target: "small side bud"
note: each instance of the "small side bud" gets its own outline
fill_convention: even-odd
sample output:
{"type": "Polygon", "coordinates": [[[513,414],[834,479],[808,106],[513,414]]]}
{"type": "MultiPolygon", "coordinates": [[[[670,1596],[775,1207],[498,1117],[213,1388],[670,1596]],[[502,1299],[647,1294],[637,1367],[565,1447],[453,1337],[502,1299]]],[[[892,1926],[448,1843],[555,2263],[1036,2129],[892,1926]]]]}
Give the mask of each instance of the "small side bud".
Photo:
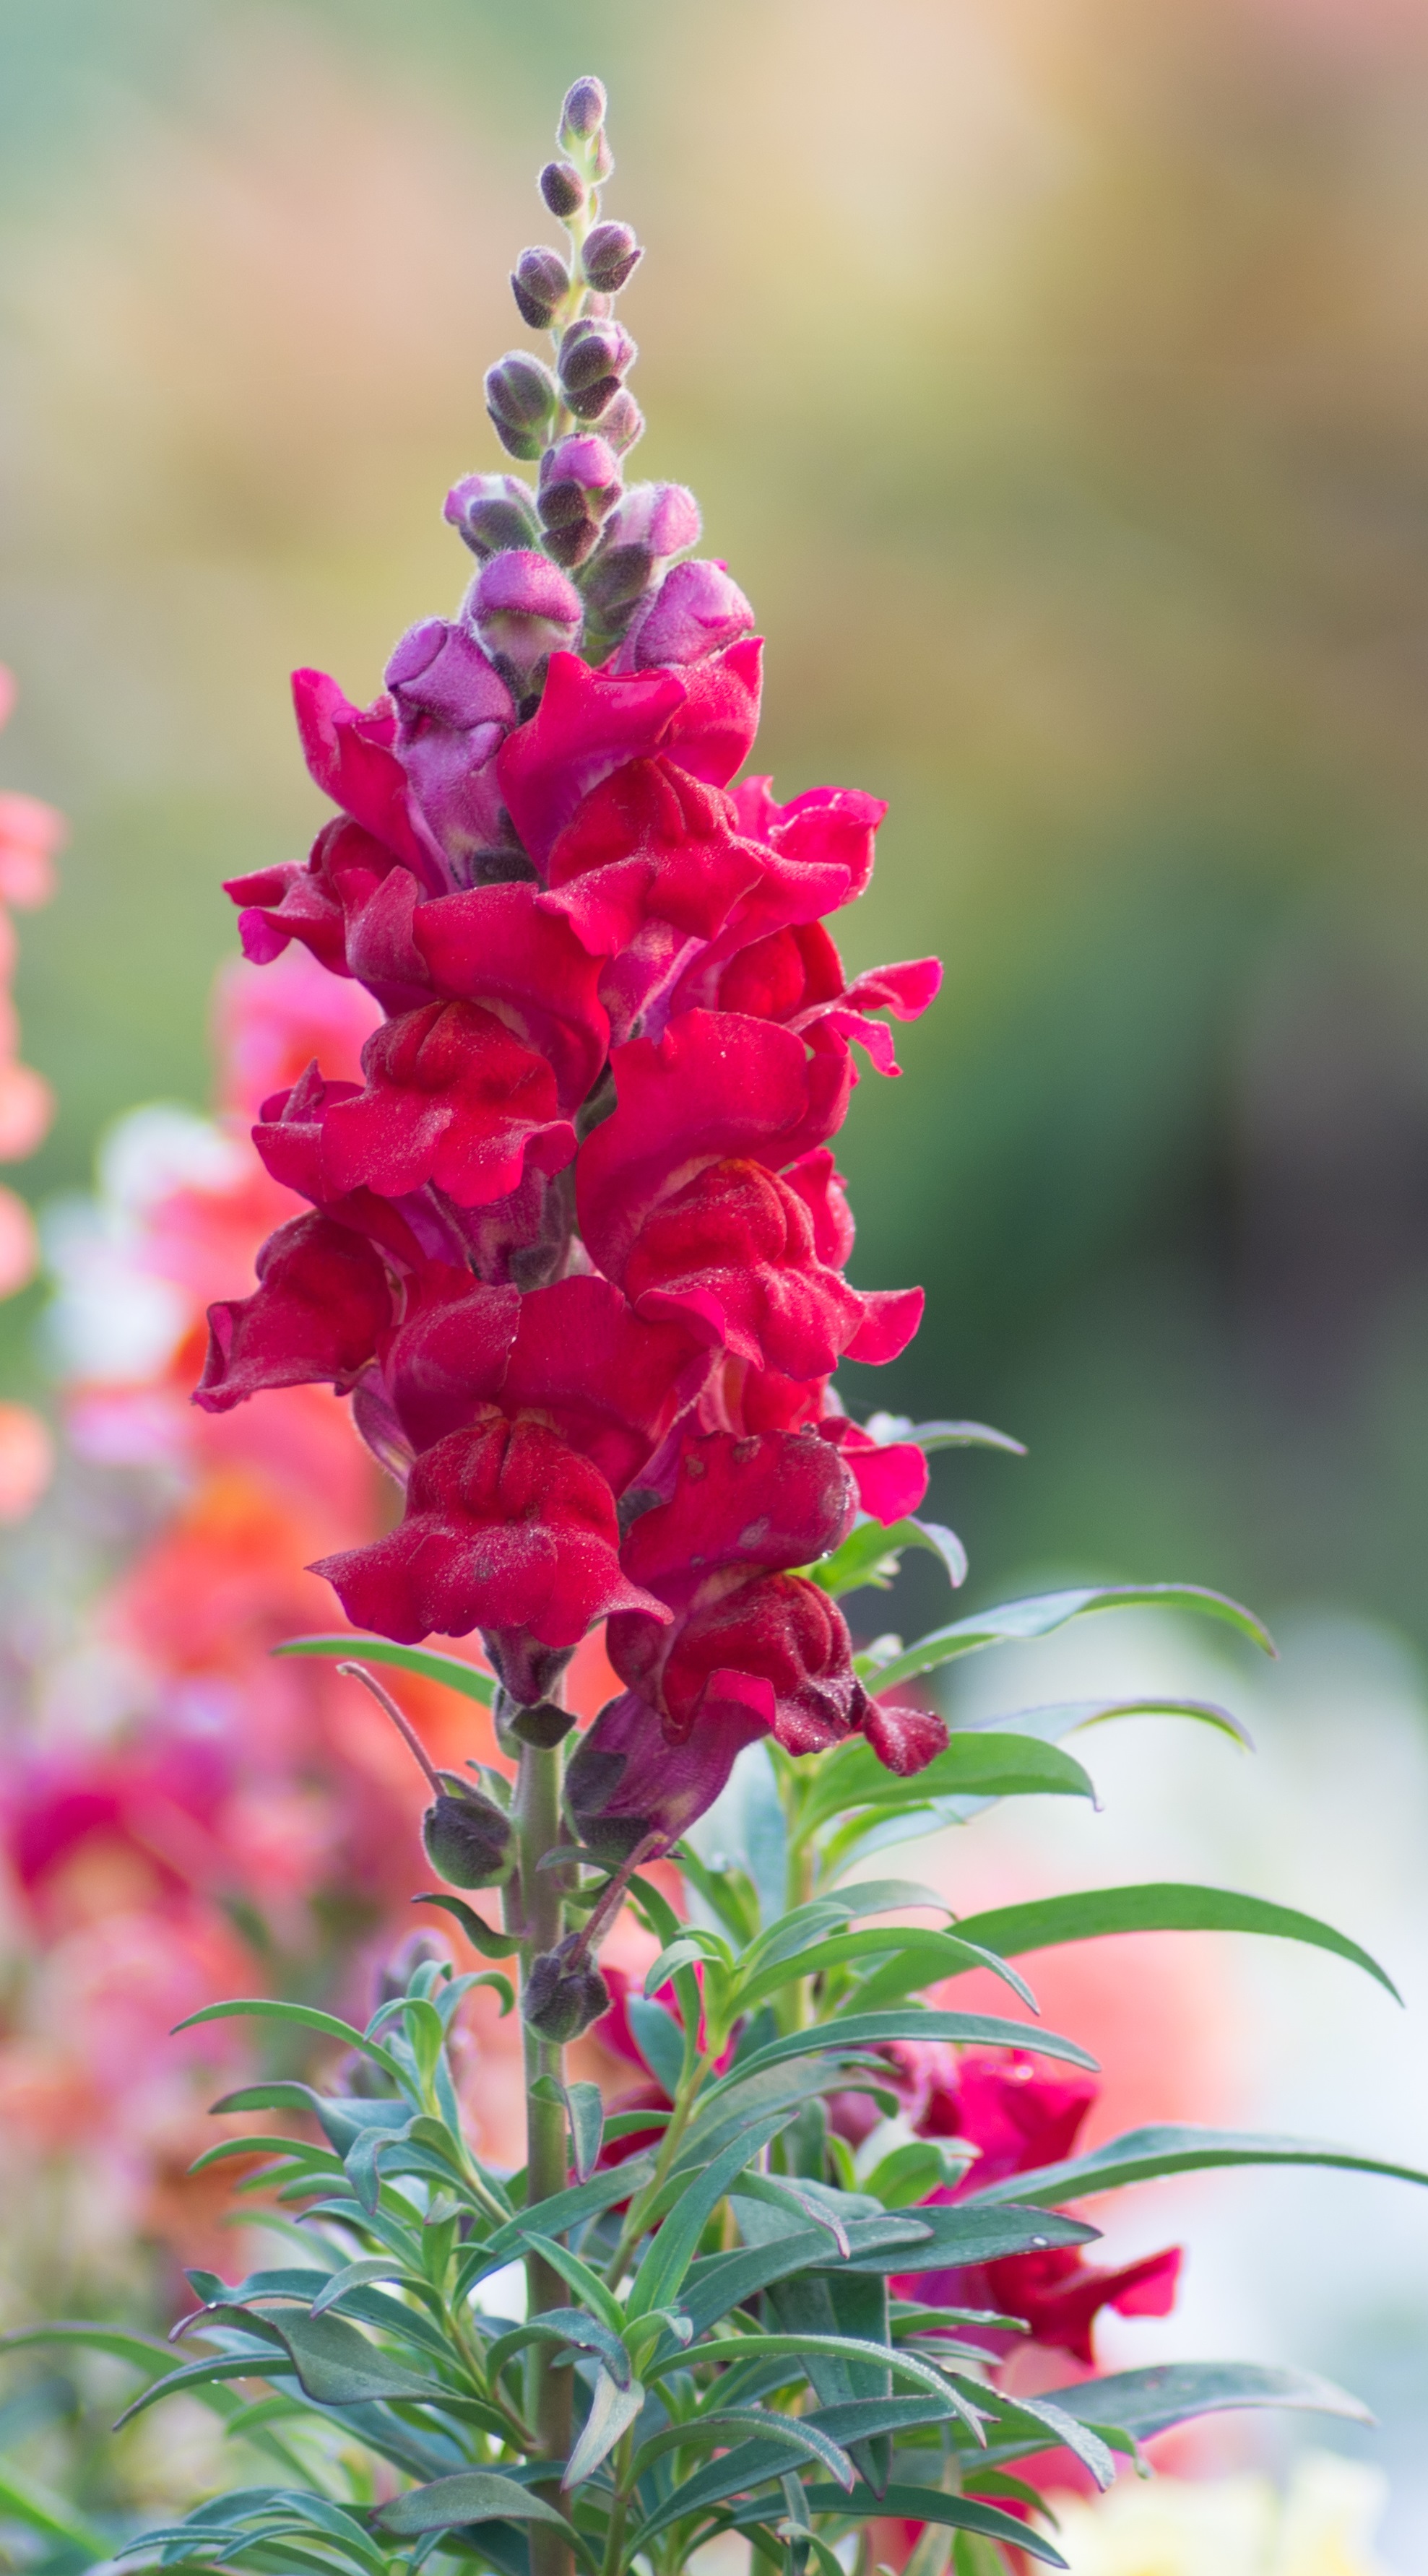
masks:
{"type": "Polygon", "coordinates": [[[561,2045],[576,2038],[609,2008],[609,1990],[600,1972],[580,1946],[580,1935],[572,1935],[554,1951],[538,1954],[530,1965],[522,1997],[522,2018],[541,2036],[561,2045]]]}
{"type": "Polygon", "coordinates": [[[511,1873],[516,1851],[511,1826],[494,1802],[475,1790],[463,1788],[457,1794],[441,1793],[426,1811],[422,1827],[425,1849],[435,1871],[448,1884],[465,1890],[502,1885],[511,1873]]]}
{"type": "Polygon", "coordinates": [[[644,434],[645,420],[639,406],[627,388],[620,387],[600,418],[600,432],[619,457],[628,452],[644,434]]]}
{"type": "Polygon", "coordinates": [[[598,542],[601,523],[619,497],[622,486],[618,460],[605,439],[588,433],[566,438],[544,452],[541,464],[538,504],[546,550],[562,566],[570,568],[586,559],[598,542]]]}
{"type": "Polygon", "coordinates": [[[631,227],[621,222],[609,221],[597,225],[586,238],[581,251],[581,266],[586,283],[597,293],[611,295],[621,291],[644,254],[631,227]]]}
{"type": "Polygon", "coordinates": [[[538,183],[541,195],[549,211],[562,222],[579,213],[586,203],[588,191],[577,170],[569,161],[551,161],[541,170],[538,183]]]}
{"type": "Polygon", "coordinates": [[[563,338],[559,360],[560,384],[566,403],[578,419],[593,423],[601,420],[621,389],[621,380],[638,355],[633,341],[617,320],[586,317],[572,325],[563,338]]]}
{"type": "Polygon", "coordinates": [[[523,479],[510,475],[474,474],[463,478],[448,492],[443,517],[456,528],[469,548],[483,561],[494,554],[511,549],[530,548],[539,543],[540,530],[534,495],[523,479]]]}
{"type": "Polygon", "coordinates": [[[587,141],[602,128],[607,112],[608,102],[605,87],[597,76],[584,76],[576,81],[566,93],[556,139],[563,150],[587,141]]]}
{"type": "Polygon", "coordinates": [[[538,457],[546,441],[543,434],[553,418],[561,395],[550,370],[525,352],[514,351],[508,353],[487,371],[485,382],[487,409],[502,443],[515,457],[528,461],[538,457]]]}
{"type": "MultiPolygon", "coordinates": [[[[583,602],[563,573],[543,553],[516,549],[493,556],[477,576],[469,607],[482,645],[521,692],[533,684],[552,650],[573,647],[583,622],[583,602]]],[[[533,1704],[539,1693],[521,1705],[533,1704]]]]}
{"type": "Polygon", "coordinates": [[[606,133],[602,130],[597,138],[591,158],[592,175],[596,185],[603,185],[614,172],[615,161],[606,133]]]}
{"type": "Polygon", "coordinates": [[[571,272],[557,253],[543,246],[530,246],[522,252],[510,280],[515,301],[522,318],[534,330],[544,330],[550,327],[555,314],[570,292],[571,272]]]}

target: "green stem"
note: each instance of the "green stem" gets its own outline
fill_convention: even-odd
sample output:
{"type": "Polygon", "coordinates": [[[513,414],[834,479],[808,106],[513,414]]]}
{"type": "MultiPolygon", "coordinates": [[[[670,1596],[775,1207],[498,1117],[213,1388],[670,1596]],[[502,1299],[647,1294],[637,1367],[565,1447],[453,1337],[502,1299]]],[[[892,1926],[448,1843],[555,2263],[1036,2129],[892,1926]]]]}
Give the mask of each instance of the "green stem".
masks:
{"type": "MultiPolygon", "coordinates": [[[[561,1750],[522,1746],[514,1803],[519,1855],[523,1984],[535,1955],[555,1949],[563,1934],[563,1900],[557,1872],[543,1871],[538,1863],[561,1839],[561,1750]]],[[[544,2075],[563,2081],[563,2050],[523,2025],[527,2092],[527,2207],[564,2189],[567,2182],[566,2115],[561,2101],[535,2098],[533,2088],[544,2075]]],[[[552,2346],[536,2344],[527,2363],[527,2410],[541,2458],[563,2466],[571,2449],[572,2387],[570,2371],[551,2369],[552,2346]]],[[[572,2576],[571,2553],[556,2530],[536,2524],[530,2534],[532,2576],[572,2576]]],[[[559,2275],[537,2254],[526,2256],[529,2316],[567,2303],[568,2293],[559,2275]]],[[[560,2504],[558,2467],[547,2500],[560,2504]]]]}

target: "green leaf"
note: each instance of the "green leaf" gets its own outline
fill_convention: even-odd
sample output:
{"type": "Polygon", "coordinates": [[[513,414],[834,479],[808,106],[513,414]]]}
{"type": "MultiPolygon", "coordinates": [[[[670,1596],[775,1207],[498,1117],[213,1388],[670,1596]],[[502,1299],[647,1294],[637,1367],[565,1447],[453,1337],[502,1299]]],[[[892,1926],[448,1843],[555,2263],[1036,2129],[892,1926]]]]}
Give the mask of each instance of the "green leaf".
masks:
{"type": "Polygon", "coordinates": [[[835,1598],[866,1585],[884,1589],[897,1568],[903,1551],[913,1546],[938,1556],[954,1589],[965,1581],[968,1569],[965,1551],[956,1533],[942,1525],[908,1516],[887,1527],[871,1517],[861,1520],[838,1549],[809,1569],[809,1578],[835,1598]]]}
{"type": "Polygon", "coordinates": [[[1047,1594],[1000,1605],[936,1630],[863,1677],[872,1678],[879,1693],[926,1672],[962,1654],[998,1644],[1038,1638],[1089,1612],[1125,1607],[1148,1606],[1198,1612],[1225,1622],[1271,1654],[1275,1652],[1270,1636],[1253,1614],[1230,1598],[1198,1585],[1165,1585],[1088,1587],[1047,1594]]]}
{"type": "Polygon", "coordinates": [[[68,2343],[84,2349],[93,2350],[155,2370],[166,2370],[172,2359],[171,2347],[157,2339],[123,2329],[76,2321],[56,2321],[0,2334],[0,2351],[15,2351],[46,2343],[68,2343]]]}
{"type": "Polygon", "coordinates": [[[1076,1795],[1094,1799],[1094,1787],[1084,1767],[1066,1752],[1035,1737],[967,1730],[954,1733],[945,1749],[921,1771],[905,1779],[889,1772],[863,1740],[850,1741],[824,1760],[799,1820],[804,1833],[822,1822],[860,1808],[912,1810],[946,1798],[991,1798],[1033,1794],[1076,1795]]]}
{"type": "Polygon", "coordinates": [[[627,2300],[626,2315],[631,2320],[672,2304],[696,2251],[707,2221],[745,2165],[787,2124],[788,2114],[781,2110],[751,2124],[701,2172],[686,2181],[677,2204],[658,2231],[641,2262],[627,2300]]]}
{"type": "Polygon", "coordinates": [[[468,1939],[481,1955],[493,1959],[507,1958],[515,1954],[521,1946],[515,1937],[489,1927],[470,1905],[460,1898],[445,1890],[422,1892],[412,1898],[411,1903],[439,1908],[459,1922],[468,1939]]]}
{"type": "Polygon", "coordinates": [[[378,2508],[374,2518],[383,2529],[402,2538],[496,2520],[534,2522],[558,2528],[570,2542],[577,2539],[565,2517],[516,2480],[492,2471],[467,2470],[410,2490],[378,2508]]]}
{"type": "Polygon", "coordinates": [[[1143,2441],[1170,2427],[1206,2413],[1245,2408],[1282,2407],[1320,2412],[1360,2422],[1373,2421],[1359,2400],[1311,2373],[1245,2362],[1205,2363],[1171,2363],[1045,2391],[1045,2402],[1100,2430],[1111,2427],[1143,2441]]]}
{"type": "Polygon", "coordinates": [[[588,2417],[568,2461],[561,2482],[563,2490],[581,2484],[593,2473],[644,2408],[645,2391],[637,2379],[620,2385],[603,2366],[598,2370],[588,2417]]]}
{"type": "Polygon", "coordinates": [[[538,2230],[548,2236],[561,2237],[574,2227],[643,2189],[653,2174],[653,2158],[646,2153],[593,2176],[589,2182],[547,2197],[497,2230],[484,2244],[470,2248],[453,2296],[461,2300],[483,2277],[521,2255],[526,2249],[527,2230],[538,2230]]]}
{"type": "Polygon", "coordinates": [[[997,1909],[964,1919],[957,1927],[958,1936],[1009,1956],[1111,1934],[1155,1930],[1219,1930],[1282,1937],[1330,1951],[1364,1970],[1401,2003],[1399,1992],[1379,1964],[1352,1940],[1307,1913],[1232,1891],[1168,1882],[1088,1891],[997,1909]]]}
{"type": "Polygon", "coordinates": [[[844,2269],[914,2275],[960,2266],[990,2263],[1007,2255],[1093,2241],[1099,2232],[1081,2221],[1061,2218],[1039,2206],[1024,2206],[1010,2200],[993,2202],[989,2194],[975,2203],[968,2197],[953,2204],[921,2208],[914,2215],[926,2234],[911,2245],[890,2250],[885,2243],[866,2248],[856,2221],[849,2228],[852,2250],[844,2269]],[[997,2220],[1008,2222],[1005,2235],[996,2230],[997,2220]],[[988,2221],[994,2222],[990,2233],[982,2232],[988,2221]]]}
{"type": "Polygon", "coordinates": [[[627,1997],[626,2008],[630,2028],[647,2065],[665,2091],[673,2098],[679,2090],[684,2067],[685,2039],[682,2029],[667,2008],[633,1992],[627,1997]]]}
{"type": "Polygon", "coordinates": [[[959,2178],[961,2161],[951,2157],[937,2139],[913,2139],[885,2155],[868,2179],[868,2191],[892,2212],[909,2208],[925,2200],[932,2190],[949,2185],[959,2178]]]}
{"type": "Polygon", "coordinates": [[[630,2386],[633,2374],[629,2354],[619,2336],[597,2318],[575,2308],[551,2309],[512,2327],[489,2345],[485,2363],[492,2384],[514,2356],[534,2342],[545,2342],[596,2354],[621,2389],[630,2386]]]}
{"type": "Polygon", "coordinates": [[[823,2053],[834,2057],[882,2047],[892,2040],[909,2039],[945,2040],[960,2044],[1027,2049],[1096,2071],[1096,2061],[1069,2039],[1025,2024],[985,2016],[909,2008],[898,2011],[846,2015],[833,2027],[789,2033],[758,2050],[706,2091],[706,2106],[739,2079],[795,2057],[823,2053]]]}
{"type": "Polygon", "coordinates": [[[839,1934],[764,1968],[749,1985],[736,1988],[730,2002],[731,2011],[745,2012],[790,1982],[874,1959],[882,1961],[862,1982],[850,2000],[863,2011],[894,2001],[933,1982],[975,1969],[987,1969],[1007,1983],[1034,2012],[1035,1996],[994,1948],[967,1942],[959,1933],[946,1933],[923,1927],[895,1927],[839,1934]]]}
{"type": "Polygon", "coordinates": [[[487,1707],[494,1702],[495,1680],[458,1658],[427,1648],[398,1645],[385,1638],[348,1633],[344,1634],[319,1634],[285,1641],[271,1650],[276,1656],[352,1660],[394,1666],[441,1684],[487,1707]]]}
{"type": "Polygon", "coordinates": [[[193,2027],[231,2017],[251,2017],[262,2018],[317,2031],[373,2058],[391,2077],[405,2088],[405,2071],[391,2053],[339,2018],[310,2006],[264,1998],[224,2000],[202,2008],[174,2025],[174,2035],[193,2027]]]}
{"type": "Polygon", "coordinates": [[[1244,1750],[1255,1750],[1251,1732],[1228,1708],[1205,1700],[1149,1696],[1115,1700],[1095,1699],[1041,1704],[989,1718],[970,1720],[968,1731],[992,1731],[1032,1735],[1052,1742],[1079,1728],[1135,1716],[1158,1715],[1178,1716],[1202,1722],[1232,1737],[1244,1750]]]}
{"type": "Polygon", "coordinates": [[[1064,2569],[1067,2563],[1052,2546],[1026,2524],[990,2506],[979,2505],[969,2499],[949,2496],[930,2488],[894,2482],[880,2498],[864,2487],[845,2500],[835,2487],[810,2486],[806,2491],[808,2505],[814,2510],[861,2517],[886,2516],[966,2530],[1020,2550],[1054,2568],[1064,2569]]]}
{"type": "Polygon", "coordinates": [[[1222,2166],[1313,2165],[1371,2173],[1428,2185],[1428,2173],[1322,2142],[1277,2135],[1223,2131],[1187,2125],[1155,2125],[1128,2132],[1087,2154],[1016,2175],[967,2195],[960,2207],[988,2206],[1012,2200],[1056,2206],[1059,2202],[1161,2176],[1222,2166]]]}
{"type": "Polygon", "coordinates": [[[391,2399],[443,2401],[451,2394],[434,2381],[417,2377],[368,2340],[356,2327],[331,2313],[254,2318],[239,2310],[239,2318],[252,2330],[265,2329],[281,2344],[291,2360],[302,2388],[318,2404],[343,2406],[391,2399]]]}
{"type": "MultiPolygon", "coordinates": [[[[838,2435],[825,2427],[821,2418],[780,2418],[756,2409],[722,2407],[664,2427],[642,2444],[632,2467],[637,2480],[660,2458],[682,2450],[724,2446],[732,2432],[742,2432],[763,2439],[783,2437],[792,2447],[832,2469],[841,2483],[850,2489],[854,2481],[853,2465],[842,2457],[838,2435]]],[[[903,2401],[920,2409],[931,2407],[932,2400],[903,2401]]]]}
{"type": "Polygon", "coordinates": [[[626,2320],[624,2311],[600,2276],[578,2256],[544,2234],[528,2228],[526,2243],[548,2263],[585,2304],[592,2314],[601,2319],[617,2339],[622,2336],[626,2320]]]}
{"type": "Polygon", "coordinates": [[[308,2313],[313,2317],[321,2316],[353,2289],[381,2282],[397,2282],[427,2298],[435,2297],[431,2284],[405,2269],[390,2255],[360,2259],[349,2264],[328,2279],[311,2302],[308,2313]]]}
{"type": "Polygon", "coordinates": [[[83,2552],[87,2563],[109,2559],[114,2544],[76,2509],[38,2482],[31,2479],[11,2463],[0,2461],[0,2518],[11,2519],[83,2552]]]}
{"type": "Polygon", "coordinates": [[[869,1417],[864,1427],[880,1445],[904,1441],[930,1452],[951,1448],[986,1447],[1025,1457],[1026,1446],[1011,1436],[982,1423],[969,1420],[939,1420],[917,1423],[906,1417],[879,1410],[869,1417]]]}

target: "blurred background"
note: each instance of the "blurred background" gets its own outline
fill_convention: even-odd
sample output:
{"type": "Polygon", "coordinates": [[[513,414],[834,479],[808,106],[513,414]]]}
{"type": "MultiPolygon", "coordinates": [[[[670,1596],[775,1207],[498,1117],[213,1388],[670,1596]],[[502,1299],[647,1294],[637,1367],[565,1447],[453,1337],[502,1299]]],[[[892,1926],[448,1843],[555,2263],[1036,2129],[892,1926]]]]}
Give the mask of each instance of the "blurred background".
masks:
{"type": "MultiPolygon", "coordinates": [[[[1252,1852],[1154,1760],[1127,1780],[1131,1815],[1190,1798],[1199,1864],[1333,1913],[1330,1866],[1361,1901],[1349,1930],[1420,1957],[1428,1510],[1428,12],[1393,0],[722,0],[715,10],[526,0],[0,0],[0,652],[20,684],[0,781],[62,807],[72,826],[58,898],[24,928],[15,988],[26,1054],[59,1101],[46,1142],[11,1178],[41,1214],[53,1272],[0,1307],[0,1399],[54,1411],[56,1379],[133,1378],[147,1346],[94,1244],[126,1244],[164,1187],[235,1187],[213,1163],[211,984],[235,937],[220,877],[302,853],[320,812],[292,739],[285,674],[315,661],[363,701],[401,629],[457,602],[466,562],[439,511],[456,474],[499,461],[481,406],[482,368],[521,332],[504,281],[517,250],[550,231],[531,184],[564,84],[589,68],[609,82],[618,173],[608,202],[651,246],[627,303],[649,429],[638,470],[686,480],[771,640],[761,759],[783,795],[832,779],[891,799],[875,891],[842,928],[850,964],[940,949],[949,970],[941,1004],[900,1042],[904,1081],[861,1085],[845,1136],[862,1286],[927,1284],[927,1327],[894,1372],[850,1372],[849,1400],[999,1422],[1032,1454],[943,1462],[938,1501],[969,1543],[976,1599],[1058,1578],[1182,1578],[1226,1586],[1302,1640],[1274,1686],[1252,1852]],[[169,1126],[121,1127],[94,1199],[95,1149],[125,1111],[158,1100],[169,1126]],[[1402,1822],[1379,1867],[1366,1791],[1375,1775],[1402,1822]]],[[[137,1690],[132,1601],[121,1667],[74,1666],[73,1639],[183,1484],[161,1438],[136,1502],[134,1433],[90,1423],[89,1446],[10,1542],[8,1684],[17,1728],[124,1730],[137,1690]]],[[[1421,2025],[1322,2004],[1316,1983],[1281,1998],[1327,2124],[1422,2157],[1421,2025]],[[1329,2061],[1365,2032],[1351,2102],[1329,2061]]],[[[1383,2214],[1378,2282],[1399,2323],[1376,2397],[1407,2479],[1428,2376],[1414,2281],[1428,2285],[1428,2242],[1386,2185],[1339,2186],[1383,2214]]],[[[1361,2265],[1296,2351],[1349,2374],[1378,2314],[1361,2265]]],[[[1135,1679],[1182,1669],[1182,1641],[1145,1629],[1135,1679]]],[[[1245,2041],[1235,2102],[1264,2110],[1266,2061],[1245,2041]]],[[[941,1608],[913,1582],[899,1621],[941,1608]]]]}

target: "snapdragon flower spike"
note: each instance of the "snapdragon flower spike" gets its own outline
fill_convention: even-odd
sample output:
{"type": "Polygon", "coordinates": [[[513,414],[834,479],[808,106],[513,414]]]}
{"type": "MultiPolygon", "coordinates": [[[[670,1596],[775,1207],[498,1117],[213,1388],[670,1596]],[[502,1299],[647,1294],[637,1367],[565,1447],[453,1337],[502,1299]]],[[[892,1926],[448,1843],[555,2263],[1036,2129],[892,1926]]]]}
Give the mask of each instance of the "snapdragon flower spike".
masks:
{"type": "Polygon", "coordinates": [[[254,1292],[217,1304],[199,1402],[215,1413],[288,1383],[329,1383],[406,1497],[403,1520],[381,1540],[320,1562],[353,1621],[406,1642],[479,1628],[514,1708],[544,1704],[585,1628],[603,1618],[621,1690],[573,1754],[568,1796],[581,1838],[616,1857],[679,1833],[716,1795],[741,1747],[766,1735],[800,1755],[861,1735],[893,1770],[919,1768],[945,1741],[940,1719],[874,1702],[858,1680],[843,1615],[806,1572],[863,1510],[890,1524],[922,1500],[928,1465],[915,1443],[881,1443],[846,1417],[831,1381],[840,1360],[890,1361],[917,1328],[922,1292],[858,1291],[846,1280],[853,1225],[832,1150],[863,1052],[879,1073],[897,1073],[891,1027],[928,1007],[941,970],[919,959],[849,978],[825,922],[866,890],[883,804],[858,790],[818,786],[780,804],[766,776],[740,777],[758,731],[762,655],[749,602],[722,560],[694,556],[702,528],[693,494],[671,482],[624,485],[622,459],[643,424],[623,381],[635,346],[609,305],[641,256],[629,227],[600,219],[597,194],[611,168],[598,83],[573,89],[544,192],[570,233],[570,254],[526,250],[514,275],[522,318],[555,334],[554,363],[512,350],[488,374],[487,397],[502,445],[535,472],[472,472],[451,486],[444,514],[477,564],[461,605],[409,628],[365,708],[320,672],[297,674],[294,705],[311,775],[336,808],[306,858],[232,881],[247,955],[264,964],[295,940],[381,1006],[356,1084],[309,1072],[265,1102],[253,1136],[270,1175],[308,1204],[265,1247],[254,1292]]]}

